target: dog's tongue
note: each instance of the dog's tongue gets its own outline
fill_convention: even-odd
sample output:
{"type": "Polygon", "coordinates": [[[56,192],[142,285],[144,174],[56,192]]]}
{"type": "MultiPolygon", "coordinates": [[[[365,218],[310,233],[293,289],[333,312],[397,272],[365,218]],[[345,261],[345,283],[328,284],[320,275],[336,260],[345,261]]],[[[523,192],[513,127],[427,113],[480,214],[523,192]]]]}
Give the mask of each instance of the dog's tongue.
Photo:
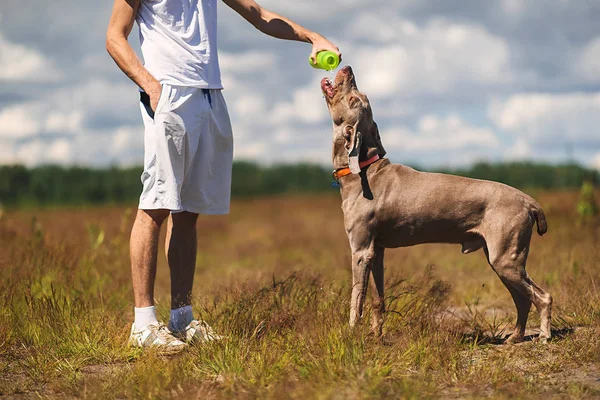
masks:
{"type": "Polygon", "coordinates": [[[329,97],[333,97],[333,93],[334,89],[333,85],[329,79],[327,78],[323,78],[321,81],[321,88],[324,93],[329,97]]]}

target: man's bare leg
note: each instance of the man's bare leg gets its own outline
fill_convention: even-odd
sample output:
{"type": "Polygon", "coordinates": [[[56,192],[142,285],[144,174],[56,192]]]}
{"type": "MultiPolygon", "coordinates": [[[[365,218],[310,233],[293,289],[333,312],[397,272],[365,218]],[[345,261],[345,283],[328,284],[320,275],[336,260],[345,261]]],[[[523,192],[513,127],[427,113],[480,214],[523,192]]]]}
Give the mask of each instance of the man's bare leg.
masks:
{"type": "Polygon", "coordinates": [[[196,260],[197,247],[196,224],[198,214],[187,212],[173,213],[168,222],[166,241],[165,245],[167,258],[170,269],[171,281],[171,308],[176,309],[191,305],[191,299],[196,260]]]}
{"type": "Polygon", "coordinates": [[[194,318],[191,305],[191,299],[194,275],[196,263],[197,243],[196,224],[198,215],[190,212],[172,213],[168,224],[166,244],[166,251],[171,273],[171,308],[169,328],[188,343],[196,343],[223,339],[220,335],[216,334],[205,321],[199,321],[194,318]]]}
{"type": "Polygon", "coordinates": [[[170,331],[163,325],[158,323],[154,305],[154,286],[156,274],[158,245],[161,225],[165,218],[169,215],[170,211],[162,209],[160,210],[138,210],[131,234],[130,245],[130,254],[131,258],[135,308],[135,319],[128,342],[130,346],[139,347],[154,347],[164,354],[172,354],[183,350],[188,344],[174,337],[170,331]]]}
{"type": "Polygon", "coordinates": [[[130,243],[130,251],[134,297],[134,303],[136,308],[140,308],[149,307],[154,305],[154,286],[156,274],[158,245],[160,230],[163,221],[170,214],[169,210],[159,209],[161,210],[138,210],[131,234],[130,243]]]}
{"type": "Polygon", "coordinates": [[[194,318],[191,306],[191,299],[196,260],[197,243],[196,234],[196,228],[197,214],[186,212],[172,214],[168,222],[166,241],[165,245],[167,258],[170,267],[171,283],[171,309],[169,325],[171,330],[179,332],[186,330],[194,318]]]}

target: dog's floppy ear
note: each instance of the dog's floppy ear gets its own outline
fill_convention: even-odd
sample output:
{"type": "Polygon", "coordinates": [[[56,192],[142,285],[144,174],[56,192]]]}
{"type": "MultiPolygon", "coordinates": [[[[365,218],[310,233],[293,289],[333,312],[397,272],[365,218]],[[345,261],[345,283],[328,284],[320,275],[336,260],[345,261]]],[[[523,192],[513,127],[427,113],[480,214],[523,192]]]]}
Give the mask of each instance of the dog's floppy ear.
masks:
{"type": "Polygon", "coordinates": [[[362,135],[360,131],[358,131],[358,122],[353,126],[349,125],[345,127],[344,132],[344,136],[346,140],[346,148],[348,152],[348,165],[352,173],[356,174],[360,173],[359,159],[362,143],[362,135]]]}
{"type": "Polygon", "coordinates": [[[382,144],[377,124],[373,122],[374,127],[373,132],[373,138],[377,147],[378,151],[378,155],[383,158],[386,154],[386,151],[382,144]]]}
{"type": "Polygon", "coordinates": [[[381,157],[385,156],[386,152],[382,144],[378,129],[377,124],[373,121],[368,131],[368,135],[366,133],[362,139],[365,152],[364,156],[368,159],[377,155],[381,157]]]}

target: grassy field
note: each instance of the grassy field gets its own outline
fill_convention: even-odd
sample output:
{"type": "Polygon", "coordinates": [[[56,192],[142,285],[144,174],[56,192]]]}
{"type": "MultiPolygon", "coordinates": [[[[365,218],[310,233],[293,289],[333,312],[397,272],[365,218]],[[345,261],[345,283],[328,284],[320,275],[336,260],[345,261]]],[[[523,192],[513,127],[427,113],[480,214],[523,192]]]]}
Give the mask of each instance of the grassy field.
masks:
{"type": "MultiPolygon", "coordinates": [[[[549,223],[548,235],[533,238],[528,268],[531,277],[554,295],[553,339],[547,346],[531,341],[512,346],[500,344],[511,330],[517,314],[509,294],[487,264],[482,252],[463,256],[458,245],[428,245],[386,251],[386,318],[383,342],[369,336],[369,308],[364,323],[354,331],[347,326],[351,277],[349,247],[343,228],[339,196],[269,198],[234,202],[230,217],[200,217],[198,262],[195,280],[194,310],[228,340],[189,349],[171,358],[124,347],[133,317],[128,254],[128,237],[134,209],[108,208],[6,211],[0,221],[0,395],[19,398],[57,397],[110,398],[265,398],[496,397],[600,397],[600,224],[596,221],[583,226],[577,225],[576,192],[532,193],[544,207],[549,223]]],[[[161,252],[156,288],[157,308],[165,322],[169,311],[169,273],[161,252]]],[[[529,325],[533,335],[540,320],[532,309],[529,325]]]]}

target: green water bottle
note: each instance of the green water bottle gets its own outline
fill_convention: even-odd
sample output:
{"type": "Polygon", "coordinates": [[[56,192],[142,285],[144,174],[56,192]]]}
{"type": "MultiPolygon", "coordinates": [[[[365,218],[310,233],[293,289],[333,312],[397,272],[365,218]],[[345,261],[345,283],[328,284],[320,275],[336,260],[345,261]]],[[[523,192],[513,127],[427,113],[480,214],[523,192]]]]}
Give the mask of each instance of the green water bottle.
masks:
{"type": "Polygon", "coordinates": [[[334,69],[338,66],[340,61],[338,55],[332,51],[321,51],[317,53],[316,58],[316,63],[313,64],[312,60],[309,57],[309,62],[312,67],[321,69],[329,71],[334,69]]]}

